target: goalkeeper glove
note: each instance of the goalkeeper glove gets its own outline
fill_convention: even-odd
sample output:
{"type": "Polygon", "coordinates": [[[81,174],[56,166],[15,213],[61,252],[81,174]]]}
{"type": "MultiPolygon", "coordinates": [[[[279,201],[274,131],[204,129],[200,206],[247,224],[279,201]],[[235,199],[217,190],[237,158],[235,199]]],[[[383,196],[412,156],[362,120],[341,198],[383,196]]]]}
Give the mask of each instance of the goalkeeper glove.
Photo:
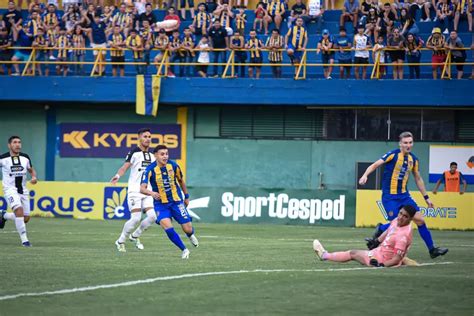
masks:
{"type": "Polygon", "coordinates": [[[376,239],[373,238],[365,238],[365,241],[366,239],[368,249],[371,250],[377,248],[380,244],[380,242],[377,237],[376,239]]]}
{"type": "Polygon", "coordinates": [[[370,260],[370,265],[376,267],[385,267],[383,263],[379,263],[377,259],[374,258],[370,260]]]}

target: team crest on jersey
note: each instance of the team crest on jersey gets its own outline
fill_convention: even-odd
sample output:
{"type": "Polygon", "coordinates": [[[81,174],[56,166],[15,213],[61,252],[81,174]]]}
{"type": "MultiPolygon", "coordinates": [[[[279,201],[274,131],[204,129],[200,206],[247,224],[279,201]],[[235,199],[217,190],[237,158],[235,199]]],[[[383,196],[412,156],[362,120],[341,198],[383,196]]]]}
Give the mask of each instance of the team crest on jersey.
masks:
{"type": "Polygon", "coordinates": [[[15,156],[11,157],[13,158],[13,164],[20,164],[20,160],[19,157],[15,156]]]}
{"type": "Polygon", "coordinates": [[[127,201],[127,187],[104,187],[104,219],[130,219],[130,213],[127,201]]]}
{"type": "Polygon", "coordinates": [[[408,161],[408,166],[409,168],[413,168],[413,161],[408,161]]]}

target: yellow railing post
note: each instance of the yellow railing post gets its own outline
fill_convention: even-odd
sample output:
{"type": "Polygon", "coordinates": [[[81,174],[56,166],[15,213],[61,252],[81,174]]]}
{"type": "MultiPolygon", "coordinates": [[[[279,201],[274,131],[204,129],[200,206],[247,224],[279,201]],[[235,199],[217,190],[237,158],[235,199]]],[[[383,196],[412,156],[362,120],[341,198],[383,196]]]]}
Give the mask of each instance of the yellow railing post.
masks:
{"type": "Polygon", "coordinates": [[[234,65],[233,61],[234,57],[234,50],[232,50],[229,56],[229,59],[227,60],[225,68],[222,75],[222,78],[228,78],[230,77],[226,75],[229,68],[230,66],[231,68],[231,77],[229,78],[233,78],[234,76],[234,65]]]}
{"type": "MultiPolygon", "coordinates": [[[[157,75],[161,77],[162,75],[161,76],[161,71],[166,60],[167,60],[168,56],[168,50],[165,50],[164,54],[157,71],[157,75]]],[[[165,65],[165,70],[166,72],[166,67],[165,65]]],[[[163,76],[167,73],[165,72],[164,74],[163,76]]]]}
{"type": "MultiPolygon", "coordinates": [[[[380,64],[380,58],[381,54],[380,52],[377,56],[373,69],[371,75],[371,79],[374,79],[374,74],[376,77],[376,79],[380,79],[380,74],[379,70],[380,64]]],[[[383,49],[382,52],[383,54],[383,49]]]]}
{"type": "Polygon", "coordinates": [[[97,68],[100,58],[101,51],[99,49],[99,53],[98,53],[96,58],[94,62],[94,65],[91,71],[90,76],[93,77],[95,76],[95,72],[97,68]]]}
{"type": "Polygon", "coordinates": [[[28,68],[29,68],[31,63],[35,58],[36,53],[36,49],[34,47],[31,51],[30,55],[28,59],[27,63],[26,63],[21,75],[23,76],[28,75],[28,68]]]}
{"type": "Polygon", "coordinates": [[[304,78],[299,78],[299,76],[303,67],[304,66],[307,53],[306,49],[303,53],[303,55],[299,64],[298,63],[298,68],[295,76],[295,80],[306,79],[304,78]]]}
{"type": "Polygon", "coordinates": [[[441,76],[441,79],[451,79],[451,51],[448,51],[448,54],[446,58],[441,76]],[[447,75],[447,76],[444,75],[448,74],[447,75]]]}

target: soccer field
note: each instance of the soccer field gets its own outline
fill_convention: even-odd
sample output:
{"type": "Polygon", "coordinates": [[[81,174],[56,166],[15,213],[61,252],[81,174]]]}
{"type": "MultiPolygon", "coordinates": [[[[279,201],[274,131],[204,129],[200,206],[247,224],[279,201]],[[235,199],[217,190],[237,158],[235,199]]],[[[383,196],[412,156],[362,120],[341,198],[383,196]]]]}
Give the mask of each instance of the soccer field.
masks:
{"type": "Polygon", "coordinates": [[[146,250],[140,251],[127,242],[127,253],[117,253],[114,243],[123,225],[123,221],[86,221],[66,219],[45,219],[33,218],[28,227],[32,248],[19,247],[19,238],[10,221],[0,233],[1,262],[0,297],[0,315],[96,315],[100,314],[119,315],[201,314],[212,315],[241,314],[282,314],[289,315],[312,314],[417,314],[472,315],[474,292],[474,253],[473,232],[433,232],[433,237],[439,244],[450,248],[450,252],[443,258],[431,260],[421,239],[414,231],[414,242],[409,256],[421,263],[430,263],[424,266],[389,269],[365,268],[356,263],[339,264],[317,261],[312,249],[312,240],[317,237],[330,250],[344,250],[350,248],[364,248],[363,238],[373,233],[371,229],[260,225],[195,224],[197,235],[200,240],[200,247],[192,250],[188,261],[180,259],[180,251],[172,245],[159,227],[151,227],[142,237],[146,250]],[[20,296],[28,292],[32,296],[20,296]]]}

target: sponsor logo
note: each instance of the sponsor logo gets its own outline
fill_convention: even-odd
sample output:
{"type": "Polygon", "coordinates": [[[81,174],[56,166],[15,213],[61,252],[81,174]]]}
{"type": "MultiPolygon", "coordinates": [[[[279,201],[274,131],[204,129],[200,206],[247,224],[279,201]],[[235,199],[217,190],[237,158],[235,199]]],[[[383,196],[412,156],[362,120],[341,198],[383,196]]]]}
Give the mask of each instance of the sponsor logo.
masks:
{"type": "Polygon", "coordinates": [[[277,194],[271,193],[267,196],[254,197],[250,196],[246,197],[236,196],[231,192],[225,192],[222,196],[221,216],[230,217],[233,221],[237,221],[241,218],[261,217],[264,212],[271,218],[286,219],[296,219],[308,221],[311,225],[320,220],[344,220],[345,210],[345,195],[340,195],[338,199],[333,200],[329,199],[302,199],[290,198],[286,193],[277,194]]]}
{"type": "Polygon", "coordinates": [[[104,219],[126,219],[130,218],[130,212],[127,201],[127,187],[104,187],[104,219]]]}
{"type": "MultiPolygon", "coordinates": [[[[457,218],[457,208],[455,207],[436,207],[432,208],[426,207],[418,207],[420,208],[420,212],[422,213],[424,217],[431,218],[444,218],[453,219],[457,218]]],[[[386,219],[393,216],[394,215],[392,211],[390,211],[388,215],[382,203],[380,200],[377,200],[376,203],[381,213],[384,217],[386,219]]]]}

